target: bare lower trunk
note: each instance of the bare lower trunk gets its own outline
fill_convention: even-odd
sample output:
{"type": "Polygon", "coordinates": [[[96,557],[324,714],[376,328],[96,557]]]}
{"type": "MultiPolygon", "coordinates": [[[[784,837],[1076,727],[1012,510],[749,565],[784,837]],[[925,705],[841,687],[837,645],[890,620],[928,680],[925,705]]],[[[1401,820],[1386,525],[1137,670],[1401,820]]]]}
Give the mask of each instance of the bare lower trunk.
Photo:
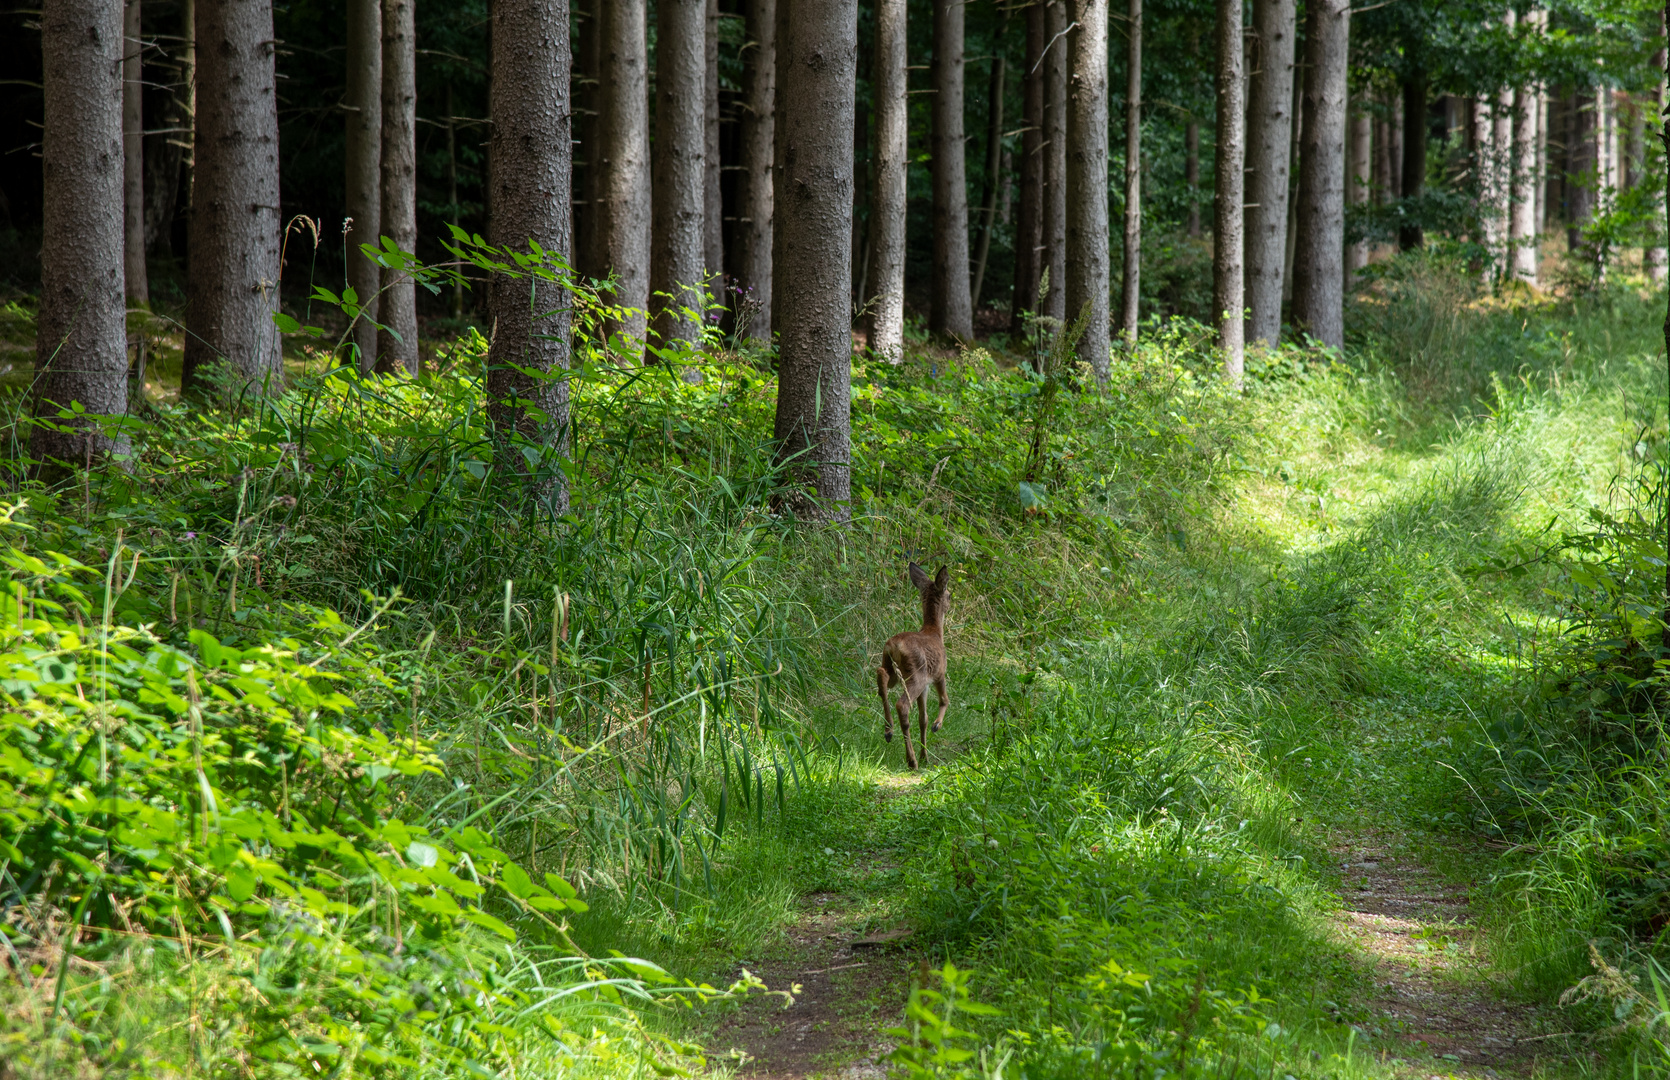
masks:
{"type": "MultiPolygon", "coordinates": [[[[381,155],[381,229],[402,252],[415,252],[417,241],[416,202],[416,97],[415,0],[384,0],[382,84],[383,116],[381,155]]],[[[381,273],[380,320],[388,329],[379,334],[377,371],[417,376],[419,362],[415,283],[408,275],[385,269],[381,273]]]]}
{"type": "Polygon", "coordinates": [[[198,0],[196,12],[196,122],[189,246],[188,296],[182,384],[189,392],[208,368],[222,361],[254,392],[278,391],[282,383],[281,354],[271,315],[277,309],[280,253],[279,151],[271,0],[198,0]]]}
{"type": "Polygon", "coordinates": [[[1245,109],[1242,52],[1242,9],[1240,0],[1216,0],[1217,61],[1216,76],[1216,104],[1217,140],[1215,155],[1215,190],[1213,253],[1213,313],[1219,327],[1218,340],[1223,353],[1225,377],[1238,389],[1242,386],[1244,358],[1243,216],[1245,143],[1244,138],[1245,109]]]}
{"type": "Polygon", "coordinates": [[[607,302],[626,314],[604,328],[607,334],[623,334],[630,342],[643,343],[650,294],[651,202],[646,0],[599,0],[600,74],[596,99],[598,143],[592,150],[592,208],[594,216],[594,252],[590,261],[600,276],[614,275],[616,290],[607,302]]]}
{"type": "MultiPolygon", "coordinates": [[[[1423,193],[1427,164],[1427,136],[1426,131],[1427,87],[1425,74],[1416,74],[1405,79],[1402,85],[1402,151],[1399,190],[1402,199],[1418,198],[1423,193]]],[[[1424,232],[1419,223],[1410,223],[1399,228],[1399,245],[1404,251],[1424,246],[1424,232]]]]}
{"type": "Polygon", "coordinates": [[[1595,99],[1592,93],[1580,93],[1574,96],[1568,112],[1566,191],[1568,251],[1580,252],[1584,245],[1583,231],[1591,221],[1595,202],[1593,186],[1599,165],[1595,124],[1595,99]]]}
{"type": "Polygon", "coordinates": [[[988,88],[988,126],[986,144],[985,176],[982,188],[980,230],[971,280],[971,298],[974,308],[979,307],[1001,189],[999,174],[1003,161],[1002,144],[1004,111],[1003,104],[1006,76],[1006,62],[1002,54],[991,58],[988,88]]]}
{"type": "MultiPolygon", "coordinates": [[[[571,257],[571,126],[568,0],[496,0],[492,7],[491,44],[493,77],[490,92],[490,237],[493,244],[523,253],[534,243],[563,261],[571,257]]],[[[488,303],[494,334],[488,357],[487,396],[499,477],[513,479],[552,516],[567,510],[570,494],[560,466],[568,445],[568,382],[560,373],[569,366],[569,299],[559,284],[535,278],[499,275],[490,284],[488,303]]]]}
{"type": "Polygon", "coordinates": [[[1540,93],[1535,86],[1519,88],[1514,96],[1513,125],[1513,156],[1512,201],[1509,233],[1512,279],[1534,286],[1538,284],[1538,181],[1537,158],[1539,106],[1540,93]]]}
{"type": "Polygon", "coordinates": [[[1072,13],[1078,28],[1068,35],[1070,74],[1067,124],[1066,227],[1066,307],[1070,318],[1077,319],[1081,311],[1088,310],[1086,328],[1078,344],[1078,359],[1089,363],[1099,380],[1108,378],[1110,361],[1109,318],[1109,288],[1110,282],[1107,156],[1108,144],[1107,40],[1108,0],[1073,0],[1072,13]]]}
{"type": "Polygon", "coordinates": [[[375,322],[379,317],[380,268],[358,250],[361,244],[379,245],[382,228],[380,219],[381,197],[380,151],[382,136],[382,40],[380,0],[347,0],[346,56],[347,60],[345,170],[346,212],[351,224],[346,240],[347,279],[364,313],[353,326],[350,340],[356,351],[354,359],[362,372],[372,371],[376,360],[378,331],[375,322]]]}
{"type": "Polygon", "coordinates": [[[705,46],[704,131],[704,268],[708,275],[721,274],[723,266],[723,207],[721,187],[719,80],[719,27],[720,17],[718,0],[707,0],[705,46]]]}
{"type": "Polygon", "coordinates": [[[1395,185],[1395,162],[1391,140],[1392,126],[1389,99],[1382,95],[1377,95],[1379,109],[1373,122],[1373,159],[1372,198],[1375,203],[1383,205],[1393,201],[1395,185]]]}
{"type": "Polygon", "coordinates": [[[877,0],[873,89],[876,105],[874,187],[870,217],[869,346],[879,356],[895,364],[903,358],[905,238],[907,184],[907,0],[877,0]]]}
{"type": "Polygon", "coordinates": [[[650,298],[653,338],[662,347],[700,345],[704,302],[706,138],[705,134],[706,38],[706,0],[658,0],[656,71],[656,138],[654,165],[650,298]]]}
{"type": "Polygon", "coordinates": [[[783,0],[778,9],[777,36],[781,77],[777,114],[775,171],[783,198],[777,208],[774,261],[774,296],[779,326],[779,379],[774,431],[778,455],[799,483],[782,499],[797,516],[817,521],[850,520],[850,433],[851,323],[848,299],[851,277],[852,140],[857,56],[857,0],[783,0]]]}
{"type": "Polygon", "coordinates": [[[140,306],[149,306],[149,292],[146,259],[145,191],[141,0],[125,0],[121,65],[122,79],[122,113],[124,225],[124,276],[127,299],[140,306]]]}
{"type": "Polygon", "coordinates": [[[964,0],[933,0],[932,117],[933,252],[931,282],[930,330],[964,340],[972,340],[973,333],[969,275],[970,270],[964,124],[964,0]]]}
{"type": "MultiPolygon", "coordinates": [[[[1285,247],[1282,280],[1283,302],[1288,303],[1291,299],[1294,276],[1293,271],[1297,242],[1297,227],[1298,223],[1297,206],[1299,187],[1295,177],[1290,179],[1287,202],[1285,247]]],[[[1297,162],[1300,157],[1305,118],[1303,109],[1298,105],[1303,100],[1306,71],[1303,64],[1295,64],[1293,70],[1293,84],[1291,98],[1293,103],[1291,131],[1292,135],[1289,157],[1289,162],[1297,162]]]]}
{"type": "Polygon", "coordinates": [[[1245,303],[1250,312],[1245,333],[1248,341],[1273,347],[1279,344],[1282,320],[1293,126],[1296,0],[1255,0],[1252,71],[1249,81],[1245,215],[1245,303]]]}
{"type": "Polygon", "coordinates": [[[33,429],[29,452],[41,465],[41,476],[49,482],[120,447],[98,431],[87,416],[59,421],[59,412],[78,402],[88,414],[119,416],[127,411],[127,362],[123,276],[124,226],[123,81],[124,23],[121,7],[92,0],[46,0],[41,15],[44,112],[42,143],[43,233],[48,239],[41,249],[41,289],[37,323],[34,415],[53,422],[33,429]]]}
{"type": "Polygon", "coordinates": [[[1125,196],[1123,212],[1123,273],[1120,324],[1127,346],[1135,348],[1140,314],[1140,287],[1142,223],[1141,174],[1142,34],[1142,0],[1129,0],[1127,15],[1128,55],[1127,66],[1125,196]]]}
{"type": "Polygon", "coordinates": [[[576,149],[572,159],[573,173],[571,184],[575,208],[572,240],[575,256],[574,268],[585,278],[600,279],[607,277],[606,261],[599,259],[598,226],[596,205],[601,135],[597,115],[600,104],[603,39],[602,34],[601,9],[608,0],[573,0],[575,30],[572,69],[573,130],[576,149]]]}
{"type": "MultiPolygon", "coordinates": [[[[1358,97],[1350,117],[1346,195],[1348,205],[1363,207],[1369,202],[1372,170],[1372,121],[1366,110],[1367,103],[1358,97]]],[[[1365,241],[1356,241],[1346,248],[1345,286],[1348,291],[1354,286],[1357,273],[1367,265],[1369,248],[1365,241]]]]}
{"type": "Polygon", "coordinates": [[[1034,0],[1024,8],[1025,47],[1022,77],[1022,123],[1019,206],[1015,239],[1015,275],[1011,308],[1010,333],[1019,335],[1025,328],[1024,313],[1039,309],[1038,289],[1043,258],[1044,140],[1044,85],[1043,52],[1046,41],[1046,13],[1044,0],[1034,0]]]}
{"type": "MultiPolygon", "coordinates": [[[[1658,198],[1655,202],[1653,213],[1653,235],[1656,239],[1644,248],[1642,256],[1643,272],[1649,282],[1658,285],[1664,284],[1670,267],[1670,254],[1665,245],[1666,217],[1664,200],[1658,198]]],[[[1666,98],[1666,79],[1670,77],[1670,51],[1661,48],[1655,56],[1655,69],[1659,74],[1650,99],[1655,120],[1662,117],[1666,98]]],[[[1661,15],[1659,37],[1665,38],[1670,27],[1670,4],[1661,15]]],[[[1666,161],[1670,163],[1670,152],[1666,153],[1666,161]]],[[[1670,569],[1667,569],[1667,581],[1670,581],[1670,569]]]]}
{"type": "Polygon", "coordinates": [[[1041,313],[1057,320],[1065,319],[1066,240],[1067,80],[1067,0],[1047,0],[1047,41],[1052,43],[1045,57],[1045,122],[1043,231],[1044,257],[1043,272],[1048,275],[1048,287],[1041,313]]]}
{"type": "Polygon", "coordinates": [[[1307,0],[1304,140],[1300,156],[1300,179],[1292,320],[1325,346],[1343,348],[1345,146],[1348,94],[1350,0],[1307,0]]]}
{"type": "Polygon", "coordinates": [[[1185,181],[1189,194],[1189,201],[1186,223],[1187,236],[1198,238],[1202,233],[1199,199],[1199,142],[1200,128],[1198,120],[1191,116],[1185,125],[1185,181]]]}
{"type": "MultiPolygon", "coordinates": [[[[737,260],[743,294],[740,309],[748,312],[746,335],[769,343],[772,329],[772,267],[774,192],[772,171],[775,124],[776,0],[745,0],[745,71],[740,135],[739,232],[740,255],[737,260]]],[[[902,343],[902,243],[901,239],[899,322],[898,340],[902,343]]],[[[903,0],[888,0],[899,5],[903,0]]]]}

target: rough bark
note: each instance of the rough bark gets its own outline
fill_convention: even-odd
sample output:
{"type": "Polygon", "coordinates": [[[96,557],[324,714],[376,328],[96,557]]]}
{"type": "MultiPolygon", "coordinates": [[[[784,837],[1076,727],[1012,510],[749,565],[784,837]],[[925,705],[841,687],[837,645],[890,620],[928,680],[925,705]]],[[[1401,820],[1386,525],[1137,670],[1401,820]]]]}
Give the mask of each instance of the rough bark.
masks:
{"type": "MultiPolygon", "coordinates": [[[[744,86],[740,130],[740,159],[738,253],[739,287],[744,290],[742,303],[749,313],[746,336],[769,342],[772,328],[772,263],[774,203],[773,167],[775,123],[776,0],[745,0],[744,86]]],[[[899,318],[899,339],[902,343],[902,293],[899,318]]],[[[888,4],[901,4],[903,0],[888,0],[888,4]]],[[[878,21],[884,4],[878,6],[878,21]]]]}
{"type": "MultiPolygon", "coordinates": [[[[494,0],[491,17],[490,161],[491,243],[522,252],[535,240],[545,251],[567,260],[571,250],[571,129],[569,15],[567,0],[494,0]]],[[[507,481],[513,478],[551,515],[568,509],[568,487],[556,460],[565,453],[568,440],[568,385],[563,373],[569,362],[570,298],[559,284],[542,279],[499,275],[489,284],[489,322],[495,329],[488,356],[488,413],[497,450],[497,472],[507,481]],[[534,465],[523,448],[540,451],[534,465]]]]}
{"type": "MultiPolygon", "coordinates": [[[[1371,176],[1373,171],[1372,152],[1372,136],[1373,126],[1364,101],[1359,97],[1353,107],[1350,118],[1346,186],[1347,205],[1365,206],[1370,199],[1371,176]]],[[[1367,265],[1369,248],[1367,242],[1359,241],[1349,245],[1346,250],[1345,289],[1350,290],[1355,282],[1357,273],[1367,265]]]]}
{"type": "Polygon", "coordinates": [[[1014,244],[1015,270],[1011,308],[1010,333],[1019,334],[1025,330],[1024,313],[1038,309],[1038,290],[1043,256],[1044,91],[1043,50],[1046,43],[1046,14],[1044,0],[1033,0],[1023,10],[1025,44],[1022,74],[1022,110],[1019,203],[1014,244]]]}
{"type": "Polygon", "coordinates": [[[1142,221],[1141,176],[1142,33],[1142,0],[1128,0],[1127,21],[1127,58],[1125,195],[1123,211],[1123,274],[1121,304],[1121,329],[1128,347],[1135,347],[1140,313],[1141,231],[1142,221]]]}
{"type": "Polygon", "coordinates": [[[1108,0],[1073,0],[1072,15],[1078,25],[1067,37],[1070,72],[1067,124],[1066,225],[1066,309],[1073,320],[1088,306],[1089,318],[1078,344],[1078,358],[1090,364],[1098,379],[1107,379],[1110,365],[1109,306],[1110,281],[1107,154],[1108,148],[1108,0]]]}
{"type": "Polygon", "coordinates": [[[1225,377],[1237,388],[1242,386],[1244,355],[1243,219],[1245,142],[1242,46],[1242,9],[1240,0],[1216,0],[1216,29],[1217,35],[1215,184],[1213,255],[1213,305],[1219,329],[1218,340],[1223,353],[1225,377]]]}
{"type": "MultiPolygon", "coordinates": [[[[1405,79],[1402,85],[1402,149],[1399,194],[1402,199],[1414,199],[1422,195],[1427,167],[1427,136],[1426,132],[1427,86],[1425,74],[1418,73],[1405,79]]],[[[1424,246],[1424,231],[1417,222],[1401,225],[1399,232],[1399,247],[1405,251],[1424,246]]]]}
{"type": "Polygon", "coordinates": [[[1350,0],[1307,0],[1303,144],[1301,154],[1292,320],[1320,342],[1334,348],[1343,348],[1345,145],[1347,115],[1350,0]]]}
{"type": "Polygon", "coordinates": [[[1191,116],[1185,125],[1185,182],[1189,192],[1189,202],[1186,224],[1186,234],[1197,239],[1202,233],[1199,199],[1199,142],[1200,128],[1198,120],[1191,116]]]}
{"type": "MultiPolygon", "coordinates": [[[[1659,286],[1665,282],[1670,264],[1670,254],[1663,242],[1666,226],[1665,204],[1660,200],[1655,207],[1655,236],[1660,238],[1659,242],[1647,245],[1642,254],[1643,271],[1648,281],[1659,286]]],[[[1655,69],[1660,75],[1649,99],[1655,121],[1663,117],[1666,95],[1666,79],[1670,77],[1670,52],[1662,47],[1655,55],[1655,69]]],[[[1661,39],[1670,36],[1670,4],[1661,13],[1659,35],[1661,39]]],[[[1670,582],[1670,569],[1667,569],[1667,582],[1670,582]]],[[[1670,153],[1666,153],[1666,161],[1670,163],[1670,153]]],[[[1540,130],[1546,132],[1546,123],[1540,130]]]]}
{"type": "Polygon", "coordinates": [[[52,427],[35,427],[29,449],[49,482],[120,447],[84,418],[57,425],[58,410],[78,401],[90,414],[120,416],[127,411],[127,361],[124,294],[123,13],[118,5],[91,0],[47,0],[41,13],[44,106],[42,143],[43,201],[40,304],[38,308],[34,415],[55,421],[52,427]]]}
{"type": "Polygon", "coordinates": [[[1003,105],[1006,77],[1006,58],[1000,54],[991,58],[988,85],[986,153],[980,210],[981,217],[979,239],[976,246],[970,291],[972,304],[977,309],[980,304],[993,230],[997,217],[1001,189],[999,175],[1003,162],[1002,142],[1004,112],[1003,105]]]}
{"type": "Polygon", "coordinates": [[[774,252],[774,300],[779,327],[779,376],[774,431],[779,461],[787,464],[797,484],[782,499],[799,518],[842,523],[850,519],[850,402],[851,346],[848,295],[851,278],[850,220],[853,190],[852,131],[855,103],[857,51],[857,0],[778,0],[777,42],[780,74],[774,168],[782,198],[777,206],[774,252]]]}
{"type": "Polygon", "coordinates": [[[1511,214],[1509,223],[1510,261],[1512,279],[1534,286],[1538,284],[1538,181],[1536,156],[1538,143],[1539,91],[1534,85],[1518,88],[1515,94],[1512,118],[1513,128],[1513,164],[1511,214]]]}
{"type": "Polygon", "coordinates": [[[122,134],[124,161],[123,187],[124,209],[124,274],[126,297],[139,306],[149,306],[149,292],[146,262],[145,180],[142,57],[141,0],[125,0],[121,65],[122,79],[122,134]]]}
{"type": "Polygon", "coordinates": [[[182,383],[189,392],[206,369],[222,361],[254,392],[277,392],[282,382],[281,352],[271,316],[277,306],[280,257],[279,151],[271,0],[198,0],[196,10],[196,115],[192,207],[188,233],[189,263],[187,311],[182,383]]]}
{"type": "Polygon", "coordinates": [[[870,216],[869,345],[874,353],[895,364],[903,359],[905,240],[908,156],[907,53],[906,48],[907,0],[876,0],[876,32],[872,87],[876,104],[874,186],[870,216]]]}
{"type": "Polygon", "coordinates": [[[380,268],[358,250],[361,244],[380,244],[381,225],[382,59],[381,0],[346,0],[346,74],[345,209],[351,224],[347,238],[347,278],[364,312],[352,328],[350,340],[357,350],[357,362],[362,372],[371,372],[377,358],[380,268]]]}
{"type": "Polygon", "coordinates": [[[973,332],[969,274],[970,266],[964,120],[964,0],[932,0],[933,24],[932,80],[934,92],[931,99],[932,132],[931,173],[933,216],[933,243],[930,288],[930,330],[964,340],[972,340],[973,332]]]}
{"type": "Polygon", "coordinates": [[[1250,312],[1245,333],[1248,340],[1271,348],[1279,344],[1282,320],[1293,126],[1296,0],[1255,0],[1253,7],[1253,69],[1248,80],[1245,242],[1245,303],[1250,312]]]}
{"type": "MultiPolygon", "coordinates": [[[[1503,89],[1492,100],[1490,153],[1492,160],[1492,192],[1490,220],[1493,241],[1490,248],[1498,275],[1510,273],[1512,265],[1512,252],[1508,244],[1512,227],[1512,199],[1514,187],[1513,167],[1514,155],[1514,93],[1512,89],[1503,89]]],[[[1511,10],[1506,17],[1511,26],[1515,17],[1511,10]]]]}
{"type": "MultiPolygon", "coordinates": [[[[415,0],[383,0],[381,179],[381,230],[403,252],[414,252],[417,244],[416,197],[416,83],[415,0]]],[[[384,268],[381,273],[380,320],[388,329],[379,333],[376,371],[417,376],[419,361],[415,282],[408,276],[384,268]]]]}
{"type": "MultiPolygon", "coordinates": [[[[1297,244],[1297,217],[1298,184],[1294,182],[1289,185],[1287,201],[1286,228],[1282,285],[1284,303],[1291,301],[1294,261],[1297,244]]],[[[1297,106],[1303,99],[1306,70],[1302,64],[1295,64],[1293,70],[1293,84],[1291,100],[1294,104],[1291,127],[1292,135],[1289,157],[1291,163],[1299,160],[1305,119],[1303,109],[1297,106]]]]}
{"type": "Polygon", "coordinates": [[[707,0],[705,21],[704,146],[704,268],[708,275],[721,273],[724,265],[723,224],[723,205],[721,187],[719,72],[719,27],[720,17],[718,0],[707,0]]]}
{"type": "Polygon", "coordinates": [[[651,203],[647,36],[647,0],[599,0],[600,65],[597,100],[597,146],[592,150],[593,168],[594,249],[590,262],[597,277],[614,276],[616,289],[608,302],[626,313],[624,318],[605,327],[608,334],[622,333],[630,342],[643,342],[650,294],[651,203]]]}
{"type": "Polygon", "coordinates": [[[653,169],[653,218],[650,289],[653,341],[663,348],[700,343],[704,297],[706,168],[705,89],[706,0],[658,0],[656,67],[656,140],[653,169]]]}
{"type": "Polygon", "coordinates": [[[1045,130],[1044,135],[1043,272],[1048,274],[1048,289],[1040,313],[1056,320],[1064,320],[1066,309],[1066,257],[1067,61],[1068,49],[1064,38],[1068,24],[1066,0],[1047,0],[1046,42],[1050,42],[1044,63],[1045,130]]]}
{"type": "Polygon", "coordinates": [[[603,47],[601,12],[607,0],[573,0],[575,31],[571,78],[575,151],[573,156],[571,185],[575,207],[573,229],[574,269],[586,279],[602,279],[608,276],[607,261],[600,257],[598,238],[597,197],[601,134],[598,121],[603,47]]]}

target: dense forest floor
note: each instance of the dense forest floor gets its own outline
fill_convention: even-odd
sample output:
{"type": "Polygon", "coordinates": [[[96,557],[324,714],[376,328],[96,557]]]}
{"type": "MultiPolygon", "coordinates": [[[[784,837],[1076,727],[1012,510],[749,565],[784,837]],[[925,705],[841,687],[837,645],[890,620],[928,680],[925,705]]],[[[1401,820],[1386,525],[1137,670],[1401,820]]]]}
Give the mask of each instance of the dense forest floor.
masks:
{"type": "MultiPolygon", "coordinates": [[[[591,356],[576,382],[575,512],[554,527],[505,514],[479,430],[481,338],[445,342],[442,372],[410,385],[362,384],[295,342],[294,391],[257,409],[175,401],[177,340],[157,325],[138,465],[56,492],[22,489],[0,631],[80,650],[100,617],[212,671],[253,664],[238,709],[199,718],[186,674],[100,691],[133,697],[122,746],[195,730],[151,715],[168,701],[226,737],[160,771],[135,749],[110,760],[130,798],[186,814],[206,784],[223,819],[283,820],[294,848],[250,846],[240,858],[268,877],[200,859],[145,880],[88,852],[91,880],[135,895],[74,933],[62,894],[21,892],[4,925],[18,959],[0,995],[0,1040],[12,1075],[287,1075],[356,1060],[381,1076],[634,1076],[672,1067],[713,1076],[1175,1078],[1632,1077],[1670,1068],[1659,983],[1670,922],[1664,745],[1655,697],[1666,431],[1661,297],[1625,283],[1572,298],[1482,298],[1464,270],[1435,259],[1395,263],[1355,303],[1345,356],[1296,347],[1253,358],[1244,395],[1225,391],[1203,327],[1154,323],[1105,389],[1044,363],[1048,334],[961,352],[916,341],[905,365],[854,364],[854,521],[812,529],[772,509],[770,368],[746,349],[683,358],[707,373],[701,384],[591,356]],[[949,714],[916,772],[881,734],[873,671],[880,642],[918,620],[907,561],[951,566],[949,714]],[[273,765],[240,774],[250,677],[289,689],[304,676],[356,699],[324,728],[267,727],[273,765]],[[35,609],[54,579],[30,558],[60,550],[87,565],[74,580],[118,582],[124,541],[144,547],[106,608],[35,609]]],[[[73,680],[13,747],[99,783],[73,680]]],[[[53,674],[18,645],[8,691],[53,674]]],[[[69,866],[52,835],[13,865],[69,866]]],[[[0,806],[0,825],[30,833],[25,800],[0,806]]],[[[28,336],[28,304],[7,307],[6,339],[28,336]]],[[[56,773],[7,773],[26,796],[56,773]]]]}

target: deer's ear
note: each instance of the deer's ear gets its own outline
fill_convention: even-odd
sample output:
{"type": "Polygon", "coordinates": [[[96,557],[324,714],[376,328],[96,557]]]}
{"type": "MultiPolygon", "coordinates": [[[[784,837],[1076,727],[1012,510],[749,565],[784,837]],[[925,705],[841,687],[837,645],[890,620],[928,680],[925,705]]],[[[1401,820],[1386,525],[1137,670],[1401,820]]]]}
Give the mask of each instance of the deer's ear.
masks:
{"type": "Polygon", "coordinates": [[[912,584],[919,589],[929,586],[930,580],[926,572],[918,565],[914,561],[909,564],[909,574],[912,584]]]}
{"type": "Polygon", "coordinates": [[[948,565],[942,565],[935,576],[933,584],[937,590],[943,591],[946,587],[948,583],[948,565]]]}

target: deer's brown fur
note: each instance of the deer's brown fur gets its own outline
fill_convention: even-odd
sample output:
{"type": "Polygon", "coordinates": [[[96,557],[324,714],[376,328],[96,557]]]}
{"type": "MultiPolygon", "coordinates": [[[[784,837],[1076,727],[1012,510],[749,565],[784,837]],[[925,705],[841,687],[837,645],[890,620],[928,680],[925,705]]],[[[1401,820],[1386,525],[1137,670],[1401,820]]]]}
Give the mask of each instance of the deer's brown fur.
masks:
{"type": "Polygon", "coordinates": [[[948,601],[948,567],[942,566],[931,580],[920,566],[912,562],[909,566],[910,579],[920,592],[923,624],[920,630],[896,634],[883,645],[881,664],[876,671],[877,687],[884,716],[884,738],[890,742],[892,738],[893,714],[896,709],[904,739],[908,768],[918,768],[918,759],[910,738],[909,712],[912,702],[917,706],[922,747],[925,756],[928,727],[926,717],[926,690],[931,682],[938,696],[939,708],[932,730],[937,732],[941,729],[948,706],[947,661],[943,633],[948,601]],[[889,689],[893,683],[903,683],[903,692],[896,702],[889,702],[889,689]]]}

